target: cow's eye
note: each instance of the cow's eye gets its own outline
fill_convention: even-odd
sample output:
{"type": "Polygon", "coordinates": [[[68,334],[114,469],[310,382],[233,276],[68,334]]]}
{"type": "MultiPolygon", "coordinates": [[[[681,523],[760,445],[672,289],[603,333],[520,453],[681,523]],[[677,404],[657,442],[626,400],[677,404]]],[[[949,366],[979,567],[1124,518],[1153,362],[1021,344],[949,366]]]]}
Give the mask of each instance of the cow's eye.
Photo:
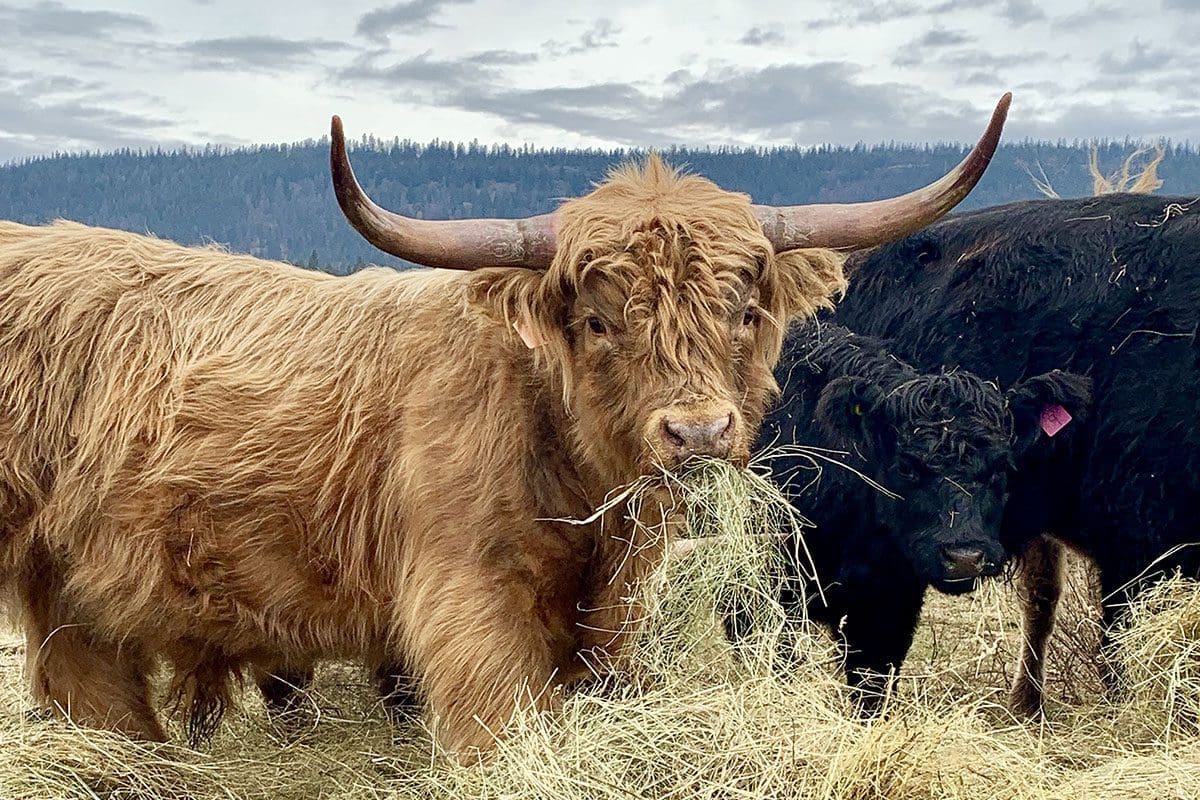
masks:
{"type": "Polygon", "coordinates": [[[591,316],[587,318],[586,324],[589,330],[593,335],[602,336],[607,334],[607,328],[603,321],[598,316],[591,316]]]}
{"type": "Polygon", "coordinates": [[[743,313],[742,322],[743,326],[749,326],[754,324],[758,316],[756,307],[748,306],[743,313]]]}

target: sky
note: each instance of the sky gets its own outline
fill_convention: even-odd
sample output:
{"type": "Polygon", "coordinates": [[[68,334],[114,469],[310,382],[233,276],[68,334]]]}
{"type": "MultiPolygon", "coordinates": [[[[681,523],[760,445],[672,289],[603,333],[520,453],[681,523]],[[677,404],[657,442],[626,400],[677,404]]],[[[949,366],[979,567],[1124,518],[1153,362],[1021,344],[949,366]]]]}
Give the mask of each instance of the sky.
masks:
{"type": "Polygon", "coordinates": [[[1002,92],[1014,91],[1007,138],[1200,138],[1200,86],[1194,71],[1200,52],[1200,0],[757,0],[613,0],[563,3],[550,0],[288,0],[284,3],[234,0],[0,0],[0,162],[53,152],[155,146],[297,142],[327,134],[330,114],[341,114],[349,136],[493,142],[547,146],[792,145],[975,141],[1002,92]]]}

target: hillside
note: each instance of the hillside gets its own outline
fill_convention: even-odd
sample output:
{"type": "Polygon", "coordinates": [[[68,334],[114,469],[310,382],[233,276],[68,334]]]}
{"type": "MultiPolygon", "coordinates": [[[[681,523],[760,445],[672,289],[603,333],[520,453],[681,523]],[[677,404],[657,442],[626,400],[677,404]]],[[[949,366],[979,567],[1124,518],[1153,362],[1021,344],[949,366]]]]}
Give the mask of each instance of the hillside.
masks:
{"type": "MultiPolygon", "coordinates": [[[[344,222],[333,199],[328,177],[327,142],[311,142],[233,150],[62,155],[0,167],[0,218],[36,223],[61,218],[155,234],[186,243],[217,241],[239,251],[340,272],[368,262],[400,264],[367,246],[344,222]]],[[[431,217],[520,216],[548,211],[559,198],[582,194],[612,166],[636,154],[620,151],[535,150],[435,142],[430,144],[363,139],[353,156],[358,177],[380,203],[402,213],[431,217]]],[[[936,178],[963,157],[963,147],[941,145],[752,150],[669,150],[667,160],[709,177],[724,187],[750,193],[756,201],[775,204],[865,200],[904,192],[936,178]]],[[[1002,146],[986,177],[961,208],[979,207],[1038,196],[1029,172],[1045,175],[1062,197],[1091,194],[1086,144],[1024,142],[1002,146]]],[[[1159,174],[1165,181],[1164,194],[1200,194],[1200,153],[1190,146],[1170,147],[1159,174]]],[[[1134,146],[1127,141],[1101,144],[1100,163],[1105,170],[1114,170],[1134,146]]]]}

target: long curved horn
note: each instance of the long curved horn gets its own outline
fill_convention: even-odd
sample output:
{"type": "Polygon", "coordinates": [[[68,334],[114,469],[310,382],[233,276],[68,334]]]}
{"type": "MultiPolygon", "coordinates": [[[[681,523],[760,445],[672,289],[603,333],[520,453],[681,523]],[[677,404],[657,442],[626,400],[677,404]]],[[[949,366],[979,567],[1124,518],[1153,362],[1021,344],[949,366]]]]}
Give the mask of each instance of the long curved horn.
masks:
{"type": "Polygon", "coordinates": [[[1011,93],[1006,93],[999,101],[983,136],[969,154],[948,174],[928,186],[894,198],[867,202],[843,204],[819,204],[782,207],[754,205],[753,212],[777,252],[806,247],[820,247],[841,250],[856,250],[875,246],[902,238],[926,226],[944,215],[969,194],[984,173],[996,149],[1011,101],[1011,93]]]}
{"type": "Polygon", "coordinates": [[[341,119],[334,115],[331,126],[331,167],[334,190],[341,209],[352,226],[372,245],[399,258],[430,267],[469,270],[498,266],[544,269],[550,265],[556,249],[555,214],[548,214],[521,219],[422,220],[402,216],[381,208],[369,198],[356,180],[348,158],[341,119]]]}

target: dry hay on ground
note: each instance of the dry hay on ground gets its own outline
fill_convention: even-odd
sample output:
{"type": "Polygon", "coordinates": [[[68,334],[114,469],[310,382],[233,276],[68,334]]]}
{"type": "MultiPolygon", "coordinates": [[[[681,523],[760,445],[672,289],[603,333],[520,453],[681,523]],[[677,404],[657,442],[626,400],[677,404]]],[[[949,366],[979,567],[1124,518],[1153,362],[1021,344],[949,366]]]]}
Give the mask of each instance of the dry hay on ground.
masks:
{"type": "Polygon", "coordinates": [[[818,631],[786,630],[768,595],[769,540],[756,534],[763,524],[791,523],[766,483],[729,481],[727,474],[700,494],[693,514],[711,534],[712,510],[726,521],[724,539],[669,561],[631,668],[638,680],[597,685],[565,698],[558,716],[520,716],[491,764],[464,768],[438,760],[420,723],[393,729],[385,721],[360,669],[333,665],[320,672],[305,727],[285,737],[273,729],[252,692],[203,753],[176,746],[149,747],[55,721],[23,719],[30,703],[20,683],[21,646],[16,636],[0,637],[0,798],[497,798],[889,798],[1030,798],[1200,798],[1200,589],[1174,579],[1138,602],[1116,652],[1129,680],[1125,699],[1112,706],[1100,700],[1088,654],[1095,641],[1094,602],[1086,572],[1076,563],[1050,660],[1049,709],[1044,724],[1018,723],[1004,709],[1005,690],[1017,648],[1016,607],[1010,586],[996,582],[967,598],[931,596],[913,653],[884,720],[862,724],[850,712],[829,639],[818,631]],[[711,627],[714,595],[753,606],[767,631],[733,657],[711,627]],[[781,635],[799,656],[799,665],[781,678],[769,666],[781,635]]]}

